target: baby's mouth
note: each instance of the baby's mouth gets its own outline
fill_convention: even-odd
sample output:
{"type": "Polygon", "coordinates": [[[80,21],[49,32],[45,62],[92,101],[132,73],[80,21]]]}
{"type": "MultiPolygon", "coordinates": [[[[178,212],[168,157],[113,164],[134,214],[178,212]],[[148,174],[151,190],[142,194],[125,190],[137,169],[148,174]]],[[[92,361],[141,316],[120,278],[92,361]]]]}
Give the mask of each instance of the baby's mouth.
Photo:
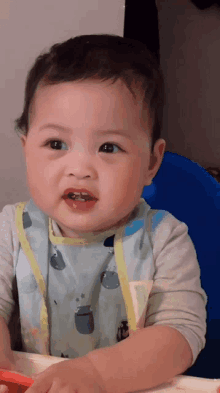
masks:
{"type": "Polygon", "coordinates": [[[90,201],[94,200],[94,198],[88,194],[83,192],[82,193],[80,192],[69,192],[67,195],[68,199],[80,201],[84,202],[86,201],[90,201]]]}
{"type": "Polygon", "coordinates": [[[73,188],[69,188],[64,191],[63,199],[67,202],[67,204],[71,201],[79,202],[79,204],[83,205],[83,201],[85,204],[85,206],[87,206],[89,202],[94,202],[94,203],[98,201],[98,200],[94,194],[90,191],[86,189],[80,188],[82,189],[73,188]]]}

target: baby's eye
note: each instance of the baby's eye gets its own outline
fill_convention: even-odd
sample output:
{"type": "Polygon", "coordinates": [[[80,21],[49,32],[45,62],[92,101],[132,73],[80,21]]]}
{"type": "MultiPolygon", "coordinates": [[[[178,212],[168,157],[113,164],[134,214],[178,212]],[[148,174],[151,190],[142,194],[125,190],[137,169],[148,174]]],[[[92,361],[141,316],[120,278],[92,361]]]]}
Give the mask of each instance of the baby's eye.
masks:
{"type": "Polygon", "coordinates": [[[57,150],[67,150],[67,147],[66,149],[62,149],[62,145],[66,145],[65,143],[60,140],[51,140],[47,142],[46,145],[47,147],[48,145],[52,148],[50,149],[57,150]]]}
{"type": "Polygon", "coordinates": [[[120,150],[121,151],[123,150],[118,146],[114,144],[110,143],[105,143],[100,147],[99,151],[107,153],[116,153],[120,150]]]}

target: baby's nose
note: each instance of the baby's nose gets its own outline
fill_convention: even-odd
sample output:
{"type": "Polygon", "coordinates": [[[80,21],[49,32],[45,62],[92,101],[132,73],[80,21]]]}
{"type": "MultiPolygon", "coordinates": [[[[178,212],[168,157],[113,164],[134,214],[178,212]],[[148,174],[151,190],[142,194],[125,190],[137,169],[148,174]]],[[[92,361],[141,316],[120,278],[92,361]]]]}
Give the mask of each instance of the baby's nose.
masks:
{"type": "Polygon", "coordinates": [[[77,153],[79,154],[70,154],[67,161],[66,162],[66,174],[74,176],[79,179],[89,178],[94,179],[96,178],[97,174],[93,160],[90,156],[82,153],[77,153]]]}

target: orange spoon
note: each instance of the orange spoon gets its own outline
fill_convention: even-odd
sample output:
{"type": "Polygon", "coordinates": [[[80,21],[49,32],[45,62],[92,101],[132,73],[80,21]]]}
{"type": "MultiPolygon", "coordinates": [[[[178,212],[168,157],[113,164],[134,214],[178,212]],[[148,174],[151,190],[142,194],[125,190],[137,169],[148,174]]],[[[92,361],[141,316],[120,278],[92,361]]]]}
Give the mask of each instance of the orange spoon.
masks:
{"type": "Polygon", "coordinates": [[[31,378],[15,372],[5,370],[1,370],[0,373],[0,384],[7,386],[9,390],[8,393],[23,393],[35,382],[31,378]]]}

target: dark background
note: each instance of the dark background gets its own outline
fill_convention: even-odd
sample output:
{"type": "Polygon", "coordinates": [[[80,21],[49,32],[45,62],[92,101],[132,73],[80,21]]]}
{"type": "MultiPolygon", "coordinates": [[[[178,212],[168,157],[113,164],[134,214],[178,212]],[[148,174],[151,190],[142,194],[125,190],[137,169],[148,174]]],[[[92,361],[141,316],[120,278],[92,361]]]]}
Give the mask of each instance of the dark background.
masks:
{"type": "Polygon", "coordinates": [[[124,33],[124,37],[127,38],[135,39],[145,44],[151,52],[153,52],[159,61],[159,39],[158,18],[158,14],[156,5],[154,0],[125,0],[125,12],[124,33]]]}

